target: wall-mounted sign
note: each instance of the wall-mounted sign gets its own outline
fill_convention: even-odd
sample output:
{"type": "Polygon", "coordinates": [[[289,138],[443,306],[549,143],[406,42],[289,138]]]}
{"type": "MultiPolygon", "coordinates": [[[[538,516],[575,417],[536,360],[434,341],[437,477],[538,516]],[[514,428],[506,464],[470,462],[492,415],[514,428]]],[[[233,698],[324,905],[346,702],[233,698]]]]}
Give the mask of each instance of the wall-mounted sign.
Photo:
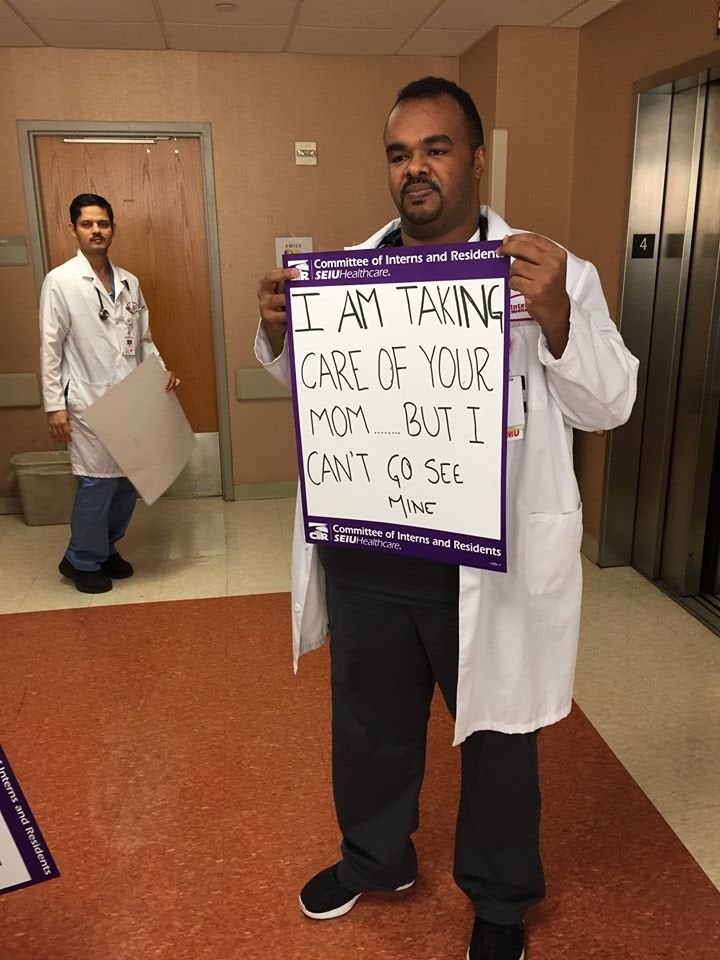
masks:
{"type": "Polygon", "coordinates": [[[0,266],[6,266],[27,265],[28,262],[26,238],[22,236],[14,236],[0,235],[0,266]]]}
{"type": "Polygon", "coordinates": [[[652,259],[654,255],[656,234],[634,234],[632,239],[631,258],[636,259],[652,259]]]}
{"type": "Polygon", "coordinates": [[[276,257],[276,264],[279,268],[283,266],[283,256],[312,252],[313,248],[313,242],[312,237],[302,236],[275,237],[276,257]]]}

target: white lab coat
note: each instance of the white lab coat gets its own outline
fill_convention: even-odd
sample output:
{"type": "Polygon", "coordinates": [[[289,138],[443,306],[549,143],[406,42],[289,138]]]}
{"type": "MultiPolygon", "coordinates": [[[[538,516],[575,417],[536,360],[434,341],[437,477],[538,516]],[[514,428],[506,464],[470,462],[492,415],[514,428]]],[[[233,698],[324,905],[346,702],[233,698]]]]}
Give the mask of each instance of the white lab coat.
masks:
{"type": "Polygon", "coordinates": [[[96,477],[123,477],[122,470],[83,419],[82,411],[135,369],[140,362],[152,353],[159,355],[150,335],[148,312],[137,277],[111,263],[114,276],[115,302],[110,297],[82,252],[78,251],[76,256],[48,273],[42,285],[40,301],[41,363],[43,399],[46,412],[68,409],[73,440],[68,447],[73,474],[96,477]],[[124,338],[129,331],[133,334],[136,356],[123,356],[124,338]],[[110,314],[105,321],[99,315],[102,307],[110,314]],[[129,305],[141,307],[135,313],[127,309],[129,305]]]}
{"type": "MultiPolygon", "coordinates": [[[[507,474],[507,574],[460,566],[459,623],[459,666],[455,744],[479,729],[521,734],[558,721],[570,711],[580,621],[582,512],[572,458],[572,430],[610,429],[626,421],[634,403],[638,363],[625,346],[609,316],[596,268],[568,253],[566,286],[571,301],[570,340],[560,360],[552,357],[538,324],[527,316],[522,296],[513,295],[509,375],[525,375],[527,387],[527,419],[524,439],[508,443],[507,474]]],[[[328,636],[322,569],[314,546],[305,542],[299,498],[295,522],[292,574],[292,611],[295,664],[301,654],[320,646],[328,636]]],[[[277,379],[287,383],[289,375],[286,350],[275,360],[261,327],[256,342],[256,356],[277,379]]],[[[487,207],[488,239],[500,239],[515,231],[487,207]]],[[[399,224],[396,219],[360,246],[375,247],[388,230],[399,224]]]]}

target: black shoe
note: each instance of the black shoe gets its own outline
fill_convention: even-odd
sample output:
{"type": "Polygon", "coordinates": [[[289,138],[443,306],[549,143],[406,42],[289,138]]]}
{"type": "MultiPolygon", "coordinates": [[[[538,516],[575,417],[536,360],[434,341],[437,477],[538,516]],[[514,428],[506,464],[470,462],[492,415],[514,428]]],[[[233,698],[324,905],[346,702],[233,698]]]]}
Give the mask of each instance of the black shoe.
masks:
{"type": "Polygon", "coordinates": [[[58,568],[61,575],[74,582],[78,591],[91,594],[107,592],[112,589],[112,579],[101,569],[94,571],[86,571],[75,568],[67,557],[63,557],[58,568]]]}
{"type": "Polygon", "coordinates": [[[466,960],[524,960],[524,924],[500,925],[489,922],[476,917],[466,960]]]}
{"type": "Polygon", "coordinates": [[[127,561],[121,557],[119,553],[113,553],[100,565],[103,572],[112,579],[125,579],[131,577],[134,572],[132,565],[127,561]]]}
{"type": "MultiPolygon", "coordinates": [[[[337,878],[337,871],[338,863],[318,873],[302,889],[299,899],[300,908],[307,917],[317,920],[324,920],[338,918],[349,912],[363,893],[351,891],[344,887],[337,878]]],[[[415,881],[396,887],[394,892],[398,892],[412,887],[415,881]]]]}

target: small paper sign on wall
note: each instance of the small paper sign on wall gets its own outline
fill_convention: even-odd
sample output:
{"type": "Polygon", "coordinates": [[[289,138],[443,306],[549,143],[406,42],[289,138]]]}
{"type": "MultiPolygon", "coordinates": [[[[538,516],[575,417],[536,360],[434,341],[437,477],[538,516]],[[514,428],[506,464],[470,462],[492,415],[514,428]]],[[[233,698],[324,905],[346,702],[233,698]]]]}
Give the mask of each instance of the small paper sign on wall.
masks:
{"type": "Polygon", "coordinates": [[[300,278],[287,284],[288,339],[301,490],[306,541],[480,567],[500,572],[506,571],[505,492],[509,338],[509,259],[497,254],[498,241],[489,243],[338,251],[284,257],[284,265],[300,270],[300,278]]]}
{"type": "Polygon", "coordinates": [[[0,746],[0,895],[61,876],[10,765],[0,746]]]}
{"type": "Polygon", "coordinates": [[[313,242],[312,237],[303,236],[299,237],[275,237],[276,259],[276,264],[279,268],[283,266],[283,257],[287,255],[294,255],[308,253],[312,251],[313,247],[313,242]]]}

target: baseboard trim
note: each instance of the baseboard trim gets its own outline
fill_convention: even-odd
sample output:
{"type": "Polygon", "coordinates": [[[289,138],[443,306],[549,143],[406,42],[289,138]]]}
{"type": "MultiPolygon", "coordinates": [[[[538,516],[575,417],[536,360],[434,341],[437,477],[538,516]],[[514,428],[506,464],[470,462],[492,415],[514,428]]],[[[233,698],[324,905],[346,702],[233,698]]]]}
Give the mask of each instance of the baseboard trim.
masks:
{"type": "Polygon", "coordinates": [[[235,500],[253,500],[290,498],[296,496],[297,486],[297,481],[288,481],[284,482],[275,482],[255,484],[238,484],[234,485],[234,496],[235,500]]]}
{"type": "Polygon", "coordinates": [[[599,545],[595,538],[591,536],[586,532],[583,532],[581,547],[581,553],[595,564],[598,565],[599,561],[599,545]]]}
{"type": "Polygon", "coordinates": [[[20,499],[16,497],[0,497],[0,515],[8,515],[19,514],[23,513],[20,499]]]}

